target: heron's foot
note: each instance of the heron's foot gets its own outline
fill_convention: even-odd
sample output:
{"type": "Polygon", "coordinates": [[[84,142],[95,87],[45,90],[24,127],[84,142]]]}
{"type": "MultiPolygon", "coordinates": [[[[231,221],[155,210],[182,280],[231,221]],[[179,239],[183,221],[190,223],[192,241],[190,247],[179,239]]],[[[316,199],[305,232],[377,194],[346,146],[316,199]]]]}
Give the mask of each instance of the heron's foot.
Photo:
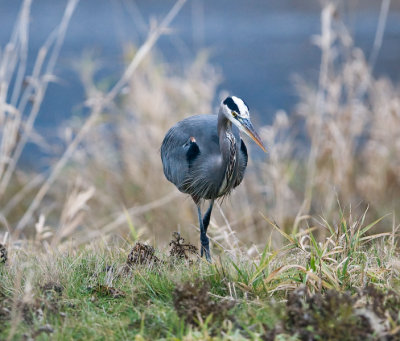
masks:
{"type": "Polygon", "coordinates": [[[207,234],[201,234],[201,256],[202,258],[204,254],[206,259],[206,260],[211,263],[211,259],[209,245],[209,238],[205,235],[207,234]]]}

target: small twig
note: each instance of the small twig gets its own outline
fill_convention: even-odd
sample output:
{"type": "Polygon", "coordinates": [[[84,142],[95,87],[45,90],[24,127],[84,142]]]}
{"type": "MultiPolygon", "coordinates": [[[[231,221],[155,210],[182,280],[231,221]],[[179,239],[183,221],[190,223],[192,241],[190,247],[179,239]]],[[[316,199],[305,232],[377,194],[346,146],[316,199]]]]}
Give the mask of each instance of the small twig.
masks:
{"type": "Polygon", "coordinates": [[[336,9],[333,4],[329,4],[322,10],[321,17],[321,34],[319,44],[322,53],[320,66],[318,90],[316,95],[315,110],[314,116],[316,121],[314,129],[315,135],[311,137],[311,144],[309,156],[307,164],[307,169],[308,169],[305,186],[305,196],[301,208],[298,213],[298,215],[307,214],[310,210],[313,193],[314,181],[316,169],[316,164],[321,137],[322,124],[325,111],[325,106],[326,96],[325,92],[328,80],[329,72],[329,63],[331,60],[331,52],[332,44],[334,40],[334,36],[332,32],[332,20],[336,9]]]}

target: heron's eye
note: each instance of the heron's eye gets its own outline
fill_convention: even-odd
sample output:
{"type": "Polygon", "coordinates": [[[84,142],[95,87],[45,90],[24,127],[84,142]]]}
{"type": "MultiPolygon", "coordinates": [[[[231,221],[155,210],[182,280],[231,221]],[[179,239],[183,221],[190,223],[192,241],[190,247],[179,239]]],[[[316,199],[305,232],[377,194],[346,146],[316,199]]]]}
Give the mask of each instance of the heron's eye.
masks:
{"type": "Polygon", "coordinates": [[[231,111],[232,116],[236,118],[238,115],[235,111],[231,111]]]}

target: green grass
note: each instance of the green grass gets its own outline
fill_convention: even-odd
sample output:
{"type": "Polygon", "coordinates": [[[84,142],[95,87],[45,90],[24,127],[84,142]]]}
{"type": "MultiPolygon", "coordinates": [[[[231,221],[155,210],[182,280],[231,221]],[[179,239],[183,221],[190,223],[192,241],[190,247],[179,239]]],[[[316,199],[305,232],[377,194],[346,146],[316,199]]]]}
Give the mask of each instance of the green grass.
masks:
{"type": "MultiPolygon", "coordinates": [[[[95,282],[106,286],[106,272],[100,271],[101,267],[106,267],[111,258],[95,257],[84,252],[78,262],[71,257],[57,259],[57,266],[62,264],[68,271],[67,275],[60,275],[59,282],[64,289],[60,295],[52,291],[42,290],[39,276],[34,284],[32,300],[27,303],[28,311],[21,312],[20,322],[18,318],[2,320],[0,339],[6,339],[9,335],[12,325],[17,322],[14,339],[20,339],[24,334],[31,335],[37,333],[40,327],[47,324],[51,325],[55,332],[50,335],[40,334],[41,339],[53,338],[62,340],[75,339],[132,339],[141,337],[151,340],[162,338],[173,339],[181,339],[189,334],[196,334],[198,339],[203,339],[210,331],[212,320],[204,327],[205,320],[196,327],[186,324],[183,318],[179,317],[173,306],[173,292],[177,284],[190,279],[199,278],[211,285],[211,292],[221,295],[228,295],[225,281],[220,280],[217,266],[202,263],[188,267],[182,264],[156,266],[151,269],[141,266],[113,281],[113,287],[125,292],[125,297],[115,298],[105,292],[97,291],[95,282]],[[43,312],[43,318],[39,312],[40,308],[43,312]]],[[[223,330],[230,330],[230,334],[238,334],[237,330],[261,320],[266,321],[274,321],[272,310],[265,304],[260,308],[260,303],[255,304],[251,301],[237,304],[228,314],[236,317],[235,325],[217,321],[212,329],[215,336],[223,330]]],[[[2,269],[2,280],[11,275],[6,269],[2,269]]],[[[243,296],[241,289],[236,289],[239,296],[243,296]]],[[[11,292],[5,289],[11,301],[11,292]]],[[[8,306],[4,300],[2,306],[8,306]]],[[[13,306],[10,300],[9,307],[13,306]]]]}
{"type": "Polygon", "coordinates": [[[93,340],[147,340],[164,339],[173,340],[244,339],[283,340],[354,340],[376,340],[383,335],[394,341],[400,332],[400,307],[399,254],[394,241],[396,232],[379,235],[366,235],[376,223],[364,223],[365,217],[355,221],[343,219],[336,227],[326,224],[326,228],[331,231],[325,239],[316,240],[311,229],[292,235],[284,234],[287,244],[274,251],[268,242],[258,257],[251,259],[238,251],[235,257],[216,250],[213,265],[199,259],[191,263],[169,257],[168,251],[156,251],[157,261],[127,266],[126,261],[130,246],[111,242],[55,252],[38,250],[37,245],[26,244],[18,249],[10,248],[7,264],[0,264],[0,339],[18,339],[32,337],[41,340],[51,339],[64,340],[76,339],[93,340]]]}

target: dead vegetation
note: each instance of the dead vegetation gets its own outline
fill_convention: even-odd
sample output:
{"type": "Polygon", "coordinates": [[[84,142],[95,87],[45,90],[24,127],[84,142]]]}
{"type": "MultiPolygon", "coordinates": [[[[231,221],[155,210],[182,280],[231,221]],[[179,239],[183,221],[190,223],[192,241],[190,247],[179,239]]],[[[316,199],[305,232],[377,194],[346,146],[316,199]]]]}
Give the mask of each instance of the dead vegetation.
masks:
{"type": "Polygon", "coordinates": [[[197,247],[189,243],[185,243],[184,237],[183,239],[178,231],[173,233],[173,238],[169,244],[170,248],[171,247],[169,255],[170,255],[170,258],[174,258],[187,261],[190,263],[193,263],[193,261],[198,259],[198,251],[197,247]]]}
{"type": "Polygon", "coordinates": [[[142,242],[137,242],[132,249],[129,254],[126,263],[128,266],[132,266],[142,264],[152,265],[160,262],[159,258],[155,255],[155,251],[153,247],[149,245],[141,243],[142,242]]]}
{"type": "MultiPolygon", "coordinates": [[[[321,76],[317,85],[297,77],[295,84],[300,100],[292,113],[277,112],[273,124],[262,128],[260,134],[268,148],[268,158],[250,161],[244,182],[213,218],[209,234],[232,253],[235,238],[244,244],[266,239],[271,231],[259,212],[265,213],[285,231],[305,229],[311,224],[303,219],[307,214],[322,215],[327,219],[340,219],[339,203],[359,216],[369,207],[369,217],[378,218],[398,210],[397,202],[400,195],[398,133],[400,100],[395,85],[387,79],[373,77],[372,67],[363,53],[354,43],[343,21],[339,8],[328,2],[321,13],[321,34],[312,38],[322,52],[321,76]]],[[[96,196],[91,198],[90,205],[82,224],[89,226],[99,226],[100,231],[91,231],[92,236],[127,232],[127,215],[138,233],[147,239],[155,235],[165,243],[178,225],[186,226],[196,221],[195,211],[191,203],[173,189],[164,179],[158,150],[165,132],[175,122],[191,114],[215,112],[212,104],[220,77],[208,62],[206,54],[201,54],[180,73],[174,72],[163,63],[160,56],[149,54],[129,81],[129,85],[113,111],[102,113],[102,122],[88,132],[81,151],[72,157],[73,165],[66,179],[79,175],[87,186],[96,188],[96,196]],[[100,220],[97,212],[105,212],[100,220]]],[[[93,79],[97,61],[87,58],[82,63],[85,67],[83,79],[88,94],[100,92],[93,79]]],[[[127,52],[128,59],[136,54],[132,46],[127,52]]],[[[382,224],[378,228],[382,230],[389,228],[382,224]]],[[[189,243],[198,240],[190,237],[189,243]]]]}
{"type": "MultiPolygon", "coordinates": [[[[194,261],[198,259],[197,247],[189,243],[185,243],[185,241],[178,232],[174,232],[173,237],[169,244],[170,248],[168,261],[172,263],[177,260],[181,261],[183,260],[192,265],[194,261]]],[[[163,263],[167,261],[161,260],[156,255],[156,250],[151,246],[147,244],[140,242],[136,242],[134,246],[128,255],[126,263],[127,266],[130,267],[137,265],[146,265],[150,266],[163,263]]]]}
{"type": "MultiPolygon", "coordinates": [[[[131,232],[145,239],[157,235],[158,240],[167,243],[170,235],[179,225],[187,226],[196,221],[195,211],[191,203],[173,189],[163,176],[158,150],[166,130],[177,121],[191,114],[214,112],[213,104],[221,75],[209,63],[205,52],[178,71],[163,62],[162,55],[148,52],[162,31],[162,23],[142,48],[131,47],[126,48],[127,71],[114,86],[104,87],[96,83],[98,64],[87,53],[77,65],[85,88],[91,119],[76,118],[63,124],[59,134],[66,147],[65,152],[51,169],[52,175],[27,174],[18,169],[19,150],[24,147],[28,138],[45,143],[45,139],[36,135],[33,126],[55,63],[58,50],[46,45],[43,50],[53,62],[49,65],[38,62],[38,73],[18,78],[13,103],[1,103],[4,108],[0,170],[0,199],[4,230],[9,229],[9,239],[17,241],[20,235],[57,247],[74,236],[74,244],[84,244],[96,238],[115,233],[126,236],[131,232]],[[24,101],[29,96],[34,98],[35,108],[25,107],[24,101]],[[31,82],[26,88],[17,86],[25,77],[31,82]],[[18,131],[24,131],[22,140],[16,138],[18,131]],[[23,121],[24,116],[31,117],[29,123],[23,121]],[[20,111],[12,117],[15,108],[20,111]]],[[[388,80],[374,77],[372,67],[347,30],[338,6],[326,2],[321,15],[321,33],[312,40],[321,49],[322,61],[318,85],[297,78],[296,85],[300,100],[293,113],[277,112],[273,124],[262,128],[261,135],[269,151],[267,159],[251,162],[243,184],[212,219],[209,235],[231,254],[240,243],[247,246],[267,238],[271,229],[259,213],[264,212],[285,231],[305,229],[310,223],[302,219],[309,213],[339,219],[337,201],[358,215],[369,205],[369,215],[377,218],[397,210],[399,194],[399,138],[398,129],[400,113],[399,98],[395,85],[388,80]]],[[[30,8],[29,1],[25,1],[16,28],[18,32],[10,43],[13,59],[2,58],[4,69],[10,69],[4,80],[9,85],[12,74],[23,74],[27,42],[23,40],[27,29],[30,8]]],[[[70,0],[57,41],[61,45],[66,27],[77,2],[70,0]]],[[[180,0],[168,18],[168,23],[182,5],[180,0]]],[[[188,242],[198,241],[191,233],[188,242]]]]}
{"type": "Polygon", "coordinates": [[[8,259],[8,255],[7,251],[6,246],[0,243],[0,263],[6,264],[4,263],[6,263],[8,259]]]}

